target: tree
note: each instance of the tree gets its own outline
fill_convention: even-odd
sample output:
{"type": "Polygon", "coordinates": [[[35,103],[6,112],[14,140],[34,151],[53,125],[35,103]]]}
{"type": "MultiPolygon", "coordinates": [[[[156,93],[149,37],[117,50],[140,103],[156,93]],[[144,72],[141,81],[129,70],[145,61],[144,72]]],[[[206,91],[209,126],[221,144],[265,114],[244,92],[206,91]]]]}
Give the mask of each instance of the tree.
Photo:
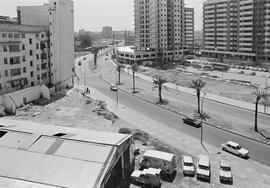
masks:
{"type": "Polygon", "coordinates": [[[206,82],[204,82],[200,79],[195,79],[197,80],[192,80],[191,87],[192,89],[193,87],[196,91],[198,106],[198,112],[200,115],[200,100],[201,90],[206,86],[206,82]]]}
{"type": "Polygon", "coordinates": [[[153,85],[154,83],[153,89],[158,88],[158,92],[159,90],[158,94],[159,98],[159,102],[161,103],[163,102],[161,94],[163,84],[167,83],[168,81],[160,75],[158,75],[154,77],[153,80],[153,85]]]}
{"type": "Polygon", "coordinates": [[[120,85],[120,75],[122,68],[123,70],[123,65],[119,64],[117,64],[116,70],[118,73],[118,85],[120,85]]]}
{"type": "Polygon", "coordinates": [[[90,47],[93,43],[93,39],[90,35],[86,34],[81,34],[78,36],[78,40],[80,41],[80,46],[81,48],[85,48],[90,47]]]}
{"type": "Polygon", "coordinates": [[[133,93],[135,93],[135,72],[137,72],[139,68],[137,64],[133,63],[135,64],[132,64],[131,68],[133,75],[133,93]]]}
{"type": "Polygon", "coordinates": [[[94,63],[96,69],[97,67],[97,59],[99,51],[103,48],[100,47],[92,47],[90,50],[90,51],[94,56],[94,63]]]}
{"type": "Polygon", "coordinates": [[[258,131],[258,106],[261,99],[265,100],[263,101],[268,101],[269,99],[269,97],[270,95],[265,92],[267,91],[258,90],[260,89],[256,87],[256,91],[254,93],[256,97],[255,106],[255,118],[254,129],[257,133],[258,131]]]}

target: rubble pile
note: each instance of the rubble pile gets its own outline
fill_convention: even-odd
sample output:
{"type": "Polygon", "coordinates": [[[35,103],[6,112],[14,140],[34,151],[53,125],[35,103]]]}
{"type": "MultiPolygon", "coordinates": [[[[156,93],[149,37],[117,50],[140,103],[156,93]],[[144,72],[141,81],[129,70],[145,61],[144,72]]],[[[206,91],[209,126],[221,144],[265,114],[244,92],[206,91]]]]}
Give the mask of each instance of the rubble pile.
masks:
{"type": "Polygon", "coordinates": [[[118,116],[114,114],[114,113],[107,110],[105,101],[96,101],[95,105],[95,109],[92,111],[94,112],[99,116],[104,116],[105,119],[112,121],[112,123],[116,122],[114,121],[118,119],[118,116]]]}

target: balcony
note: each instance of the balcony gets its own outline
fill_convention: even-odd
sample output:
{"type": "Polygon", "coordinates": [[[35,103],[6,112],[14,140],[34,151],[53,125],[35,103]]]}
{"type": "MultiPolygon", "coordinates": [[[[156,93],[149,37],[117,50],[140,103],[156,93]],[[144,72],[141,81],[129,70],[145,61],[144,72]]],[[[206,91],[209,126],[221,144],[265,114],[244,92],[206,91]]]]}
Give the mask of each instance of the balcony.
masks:
{"type": "Polygon", "coordinates": [[[48,59],[47,58],[47,53],[42,53],[41,55],[41,59],[44,60],[48,59]]]}

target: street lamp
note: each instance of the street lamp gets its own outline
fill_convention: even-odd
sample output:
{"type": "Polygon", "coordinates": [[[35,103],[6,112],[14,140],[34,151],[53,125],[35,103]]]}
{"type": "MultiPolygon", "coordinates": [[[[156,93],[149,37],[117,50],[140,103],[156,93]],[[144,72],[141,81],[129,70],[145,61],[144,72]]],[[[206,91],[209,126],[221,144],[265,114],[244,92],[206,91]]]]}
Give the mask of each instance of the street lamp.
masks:
{"type": "Polygon", "coordinates": [[[202,91],[203,95],[204,94],[201,100],[201,113],[200,111],[199,115],[201,122],[201,143],[203,146],[203,141],[202,143],[203,139],[203,121],[207,120],[206,119],[206,115],[203,111],[203,102],[205,97],[207,93],[208,92],[211,90],[207,89],[206,91],[202,91]]]}

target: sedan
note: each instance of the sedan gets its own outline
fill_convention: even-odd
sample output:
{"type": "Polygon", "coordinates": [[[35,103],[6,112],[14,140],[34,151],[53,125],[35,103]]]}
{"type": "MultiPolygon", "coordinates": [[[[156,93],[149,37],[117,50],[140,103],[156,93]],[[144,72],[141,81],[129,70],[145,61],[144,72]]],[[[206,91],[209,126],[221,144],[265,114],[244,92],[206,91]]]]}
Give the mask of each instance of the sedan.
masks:
{"type": "Polygon", "coordinates": [[[232,141],[227,141],[229,142],[224,143],[221,145],[223,150],[226,151],[230,152],[236,155],[237,155],[242,158],[248,158],[249,151],[241,147],[239,144],[232,141]]]}
{"type": "Polygon", "coordinates": [[[183,122],[187,124],[198,128],[201,127],[201,123],[198,119],[194,118],[186,117],[187,118],[183,118],[183,122]]]}
{"type": "Polygon", "coordinates": [[[194,165],[192,157],[188,156],[184,156],[182,157],[182,161],[183,175],[185,175],[194,176],[195,172],[194,165]]]}
{"type": "Polygon", "coordinates": [[[225,160],[221,160],[220,163],[220,170],[219,175],[220,181],[221,183],[226,182],[230,183],[231,184],[233,183],[233,179],[232,175],[230,162],[225,160]]]}

